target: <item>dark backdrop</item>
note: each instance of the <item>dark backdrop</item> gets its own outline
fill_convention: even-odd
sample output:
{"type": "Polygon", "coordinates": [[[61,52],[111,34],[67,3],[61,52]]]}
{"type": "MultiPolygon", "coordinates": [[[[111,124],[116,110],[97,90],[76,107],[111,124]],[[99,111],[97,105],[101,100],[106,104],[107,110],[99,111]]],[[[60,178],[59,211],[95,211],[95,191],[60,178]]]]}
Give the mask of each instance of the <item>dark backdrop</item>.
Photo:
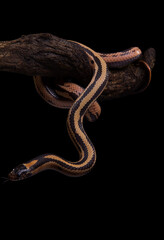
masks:
{"type": "MultiPolygon", "coordinates": [[[[148,168],[152,170],[153,158],[149,159],[148,156],[152,142],[152,120],[157,113],[157,108],[155,95],[159,86],[160,79],[157,76],[157,67],[155,66],[152,77],[152,81],[148,89],[144,92],[140,94],[102,103],[102,114],[99,120],[93,124],[89,123],[85,123],[85,128],[96,147],[97,151],[97,164],[91,173],[84,177],[79,179],[71,179],[60,175],[53,172],[43,173],[33,179],[27,180],[25,184],[36,183],[42,181],[54,182],[57,177],[61,182],[92,181],[100,177],[107,182],[114,179],[119,182],[120,178],[124,180],[132,177],[135,182],[149,174],[148,168]]],[[[19,163],[23,162],[41,153],[52,152],[63,155],[68,158],[77,157],[76,151],[72,145],[67,133],[65,123],[67,115],[67,111],[53,108],[43,101],[37,94],[34,87],[32,77],[5,72],[1,72],[1,118],[3,129],[3,148],[2,154],[4,158],[1,169],[4,175],[13,167],[19,163]]],[[[89,9],[80,9],[72,14],[67,13],[55,14],[52,9],[47,16],[43,15],[46,10],[39,11],[29,9],[26,13],[20,11],[16,19],[12,14],[12,21],[6,22],[2,27],[1,36],[1,40],[11,40],[27,34],[44,32],[48,32],[63,38],[70,39],[81,42],[100,52],[113,52],[122,50],[134,46],[139,46],[143,52],[150,47],[158,48],[157,41],[154,35],[158,36],[158,31],[154,26],[154,20],[147,17],[144,18],[145,10],[139,7],[132,11],[120,11],[115,14],[107,9],[100,9],[100,14],[96,11],[94,15],[89,9]],[[138,20],[136,14],[138,14],[138,20]]],[[[159,54],[156,62],[159,63],[159,54]]]]}
{"type": "MultiPolygon", "coordinates": [[[[1,24],[0,40],[11,40],[27,34],[45,32],[51,33],[60,37],[81,42],[99,52],[116,52],[136,45],[143,51],[150,47],[157,49],[157,61],[152,74],[152,81],[146,92],[102,103],[102,113],[100,119],[93,124],[85,122],[85,129],[97,149],[97,161],[95,166],[89,174],[80,178],[70,178],[51,171],[44,172],[34,177],[21,182],[1,184],[2,189],[12,189],[14,193],[16,188],[26,191],[26,197],[30,195],[32,190],[38,194],[42,192],[49,199],[54,193],[58,200],[61,193],[68,202],[73,193],[76,202],[83,197],[93,203],[99,196],[107,207],[110,198],[119,205],[120,199],[128,204],[134,203],[136,207],[148,192],[151,196],[152,189],[157,189],[159,182],[161,160],[159,156],[160,144],[158,143],[161,132],[160,123],[161,117],[162,81],[159,68],[161,56],[159,45],[160,37],[160,30],[157,26],[160,22],[160,15],[154,15],[156,7],[145,6],[141,3],[133,6],[126,6],[120,3],[107,6],[102,3],[89,7],[77,3],[72,9],[69,4],[50,6],[45,4],[34,10],[34,6],[25,6],[16,11],[11,8],[11,12],[6,12],[4,7],[4,15],[0,16],[1,24]],[[134,198],[138,202],[133,202],[134,198]]],[[[51,152],[69,158],[79,158],[66,130],[66,124],[67,110],[56,109],[44,102],[38,95],[34,87],[32,77],[6,72],[0,72],[1,90],[1,149],[0,176],[6,176],[9,171],[18,164],[28,160],[42,153],[51,152]]]]}

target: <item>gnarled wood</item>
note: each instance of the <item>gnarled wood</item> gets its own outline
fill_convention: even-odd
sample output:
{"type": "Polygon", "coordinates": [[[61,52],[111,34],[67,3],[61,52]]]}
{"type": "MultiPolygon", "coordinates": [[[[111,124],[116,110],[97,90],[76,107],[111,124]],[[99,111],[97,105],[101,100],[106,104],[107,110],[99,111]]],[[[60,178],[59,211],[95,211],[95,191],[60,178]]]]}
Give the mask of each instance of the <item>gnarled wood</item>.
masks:
{"type": "MultiPolygon", "coordinates": [[[[88,84],[92,75],[92,70],[89,64],[87,55],[81,49],[76,47],[72,42],[62,39],[48,33],[42,33],[38,34],[34,34],[23,36],[15,40],[10,41],[0,42],[0,71],[14,72],[31,76],[38,75],[43,76],[52,87],[55,84],[64,81],[71,80],[84,86],[88,84]]],[[[111,72],[108,84],[106,88],[100,97],[101,100],[116,98],[135,93],[145,85],[148,79],[147,69],[143,65],[138,62],[135,62],[122,69],[110,69],[111,72]]],[[[142,57],[149,65],[151,69],[154,67],[155,61],[155,49],[148,49],[142,57]]]]}

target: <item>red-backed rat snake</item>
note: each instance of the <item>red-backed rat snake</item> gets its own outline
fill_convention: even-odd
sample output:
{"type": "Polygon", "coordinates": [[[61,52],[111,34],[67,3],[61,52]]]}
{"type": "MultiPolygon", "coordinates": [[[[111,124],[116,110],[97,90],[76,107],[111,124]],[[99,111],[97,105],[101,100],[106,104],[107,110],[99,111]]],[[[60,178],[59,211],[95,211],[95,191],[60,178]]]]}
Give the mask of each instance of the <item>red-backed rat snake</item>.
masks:
{"type": "Polygon", "coordinates": [[[141,50],[137,47],[126,50],[125,51],[111,54],[102,54],[94,51],[88,47],[76,42],[70,42],[83,50],[87,54],[89,63],[93,70],[93,76],[88,86],[84,89],[72,83],[66,83],[59,87],[55,94],[53,91],[44,85],[42,78],[38,76],[34,78],[36,88],[39,93],[47,102],[56,107],[65,108],[69,108],[67,120],[67,128],[70,136],[79,153],[79,160],[75,162],[67,160],[54,154],[45,154],[37,157],[25,163],[21,164],[15,168],[9,173],[8,178],[12,181],[21,180],[34,175],[46,169],[52,169],[69,176],[81,176],[89,172],[95,164],[96,158],[96,152],[94,146],[85,131],[83,125],[83,119],[85,115],[89,121],[94,121],[100,114],[100,107],[96,100],[105,88],[109,78],[109,72],[108,68],[113,67],[123,67],[139,58],[141,54],[141,50]],[[63,95],[64,98],[59,98],[60,94],[63,95]]]}

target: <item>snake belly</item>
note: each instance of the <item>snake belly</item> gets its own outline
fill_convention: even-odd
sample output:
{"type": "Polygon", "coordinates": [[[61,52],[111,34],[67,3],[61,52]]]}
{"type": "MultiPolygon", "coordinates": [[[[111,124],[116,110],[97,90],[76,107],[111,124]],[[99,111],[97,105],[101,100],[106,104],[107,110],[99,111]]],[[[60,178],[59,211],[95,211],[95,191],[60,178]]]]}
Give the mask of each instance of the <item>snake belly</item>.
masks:
{"type": "Polygon", "coordinates": [[[98,97],[104,89],[108,81],[109,73],[106,63],[100,55],[88,47],[76,42],[71,42],[83,50],[88,55],[89,61],[93,69],[93,76],[89,84],[81,95],[77,99],[71,107],[68,114],[67,121],[67,127],[69,135],[77,149],[79,153],[79,160],[75,162],[69,161],[63,158],[53,154],[44,154],[18,166],[11,171],[8,176],[11,181],[21,180],[34,175],[44,170],[51,169],[55,170],[69,176],[81,176],[87,173],[91,170],[94,165],[96,161],[96,152],[94,147],[91,141],[85,131],[83,125],[83,119],[86,112],[90,106],[98,97]]]}

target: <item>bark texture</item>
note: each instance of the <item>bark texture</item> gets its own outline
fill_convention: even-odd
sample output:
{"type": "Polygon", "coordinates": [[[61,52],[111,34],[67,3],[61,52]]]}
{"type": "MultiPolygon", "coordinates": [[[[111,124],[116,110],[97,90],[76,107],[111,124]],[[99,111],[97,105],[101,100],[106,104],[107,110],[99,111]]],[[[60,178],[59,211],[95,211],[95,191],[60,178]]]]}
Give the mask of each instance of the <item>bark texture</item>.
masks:
{"type": "MultiPolygon", "coordinates": [[[[34,34],[23,36],[15,40],[0,42],[0,71],[14,72],[31,76],[38,75],[44,77],[45,81],[53,87],[56,83],[60,83],[63,81],[72,81],[84,86],[88,84],[92,75],[92,70],[88,61],[87,55],[81,49],[76,47],[72,42],[62,39],[48,33],[41,33],[39,34],[34,34]]],[[[135,93],[145,88],[148,83],[148,69],[140,62],[138,61],[133,63],[122,69],[110,69],[111,72],[108,84],[101,96],[100,95],[100,100],[106,100],[116,98],[135,93]]],[[[143,53],[142,59],[153,69],[155,62],[155,49],[151,48],[143,53]]]]}

